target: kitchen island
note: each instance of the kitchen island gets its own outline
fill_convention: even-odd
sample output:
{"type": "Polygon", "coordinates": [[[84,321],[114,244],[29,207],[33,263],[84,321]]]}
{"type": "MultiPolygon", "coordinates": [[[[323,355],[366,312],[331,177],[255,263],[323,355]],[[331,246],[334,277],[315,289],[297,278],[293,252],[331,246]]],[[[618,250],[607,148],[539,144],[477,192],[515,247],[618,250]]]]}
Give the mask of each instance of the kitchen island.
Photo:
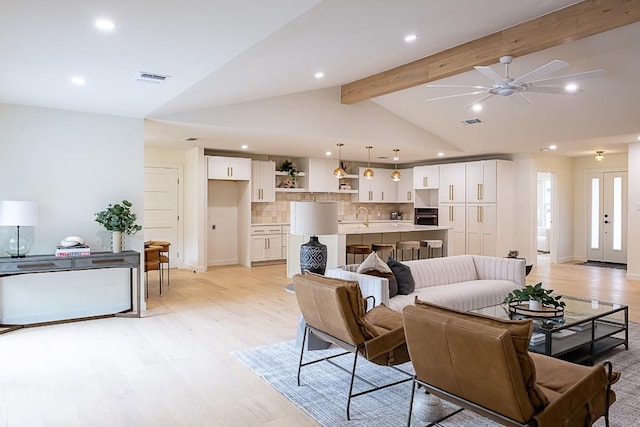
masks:
{"type": "MultiPolygon", "coordinates": [[[[371,221],[367,227],[360,221],[358,222],[344,222],[339,224],[339,230],[337,235],[318,236],[321,243],[327,245],[327,268],[333,268],[345,264],[346,244],[396,243],[398,241],[434,239],[443,240],[443,256],[453,255],[453,247],[452,226],[430,226],[416,225],[409,221],[371,221]]],[[[290,277],[300,272],[300,246],[308,241],[310,236],[289,235],[289,240],[287,262],[287,276],[290,277]]],[[[426,250],[421,253],[426,257],[426,250]]]]}

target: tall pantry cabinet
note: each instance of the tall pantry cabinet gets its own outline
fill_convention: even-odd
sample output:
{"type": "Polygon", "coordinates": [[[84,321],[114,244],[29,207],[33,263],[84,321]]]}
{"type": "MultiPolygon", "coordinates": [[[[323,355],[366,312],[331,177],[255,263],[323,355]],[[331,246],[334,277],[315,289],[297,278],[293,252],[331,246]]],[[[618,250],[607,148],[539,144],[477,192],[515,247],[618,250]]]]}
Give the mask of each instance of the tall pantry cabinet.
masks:
{"type": "Polygon", "coordinates": [[[439,215],[438,217],[439,225],[449,226],[453,227],[454,250],[453,255],[461,255],[466,253],[466,217],[465,192],[466,184],[465,180],[466,174],[466,167],[465,163],[456,163],[454,164],[444,164],[439,167],[440,174],[439,179],[439,215]]]}

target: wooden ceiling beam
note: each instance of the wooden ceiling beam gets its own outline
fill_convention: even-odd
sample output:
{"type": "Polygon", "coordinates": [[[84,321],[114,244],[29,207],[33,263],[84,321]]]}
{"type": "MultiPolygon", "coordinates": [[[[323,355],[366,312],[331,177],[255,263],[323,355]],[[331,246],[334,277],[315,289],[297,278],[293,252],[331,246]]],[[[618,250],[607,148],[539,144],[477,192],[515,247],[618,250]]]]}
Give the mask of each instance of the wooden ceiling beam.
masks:
{"type": "Polygon", "coordinates": [[[518,57],[600,33],[640,21],[640,0],[586,0],[581,2],[492,34],[417,60],[341,86],[341,103],[351,104],[455,75],[471,70],[476,65],[490,65],[498,62],[500,57],[506,55],[518,57]]]}

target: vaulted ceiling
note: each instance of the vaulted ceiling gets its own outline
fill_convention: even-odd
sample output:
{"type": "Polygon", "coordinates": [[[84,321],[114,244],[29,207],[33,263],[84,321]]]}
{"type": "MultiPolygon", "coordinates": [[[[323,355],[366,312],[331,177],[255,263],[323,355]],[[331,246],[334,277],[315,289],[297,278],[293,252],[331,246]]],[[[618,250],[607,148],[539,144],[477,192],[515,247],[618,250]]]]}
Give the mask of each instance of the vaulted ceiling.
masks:
{"type": "MultiPolygon", "coordinates": [[[[640,63],[640,25],[638,19],[640,0],[601,0],[584,2],[625,22],[624,26],[555,46],[541,42],[549,28],[525,32],[518,41],[535,49],[517,52],[509,74],[518,76],[557,58],[571,64],[557,75],[596,69],[606,70],[603,78],[581,81],[583,92],[574,96],[528,94],[532,103],[518,103],[509,97],[492,97],[479,114],[464,108],[474,97],[461,97],[429,102],[425,99],[452,94],[452,89],[430,88],[420,84],[352,103],[341,103],[341,86],[506,29],[576,3],[563,0],[458,0],[436,1],[412,0],[233,0],[154,0],[114,0],[100,4],[78,0],[24,0],[1,6],[0,21],[0,102],[146,119],[145,144],[149,146],[184,148],[196,146],[235,152],[245,143],[251,153],[296,156],[320,156],[344,142],[343,158],[363,161],[366,157],[365,145],[373,145],[372,157],[391,157],[393,148],[399,148],[402,163],[434,159],[439,151],[450,157],[503,153],[530,153],[555,144],[559,155],[584,156],[598,149],[620,153],[640,135],[640,85],[636,79],[640,63]],[[133,79],[139,71],[171,76],[162,84],[146,83],[133,79]],[[112,18],[116,30],[104,34],[93,27],[95,18],[112,18]],[[79,74],[87,80],[83,87],[73,87],[68,80],[79,74]],[[403,38],[412,32],[419,37],[412,43],[404,43],[403,38]],[[464,119],[479,118],[479,125],[463,125],[464,119]],[[198,137],[198,142],[183,142],[185,137],[198,137]],[[324,78],[313,78],[317,71],[324,71],[324,78]]],[[[490,83],[470,66],[476,61],[466,55],[466,68],[433,83],[474,85],[490,83]]],[[[495,59],[509,53],[493,49],[488,56],[479,55],[477,65],[490,65],[499,75],[505,72],[495,59]]],[[[558,32],[568,31],[565,21],[552,24],[558,32]]]]}

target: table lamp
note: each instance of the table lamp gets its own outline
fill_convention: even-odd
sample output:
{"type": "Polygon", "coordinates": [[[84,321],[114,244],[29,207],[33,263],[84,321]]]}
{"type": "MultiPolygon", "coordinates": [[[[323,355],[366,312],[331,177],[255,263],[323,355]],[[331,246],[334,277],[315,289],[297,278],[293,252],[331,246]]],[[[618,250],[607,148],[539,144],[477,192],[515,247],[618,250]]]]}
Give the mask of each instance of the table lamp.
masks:
{"type": "Polygon", "coordinates": [[[6,252],[13,257],[21,258],[25,256],[31,248],[33,241],[32,233],[21,232],[20,227],[38,225],[37,205],[35,202],[23,201],[0,201],[0,226],[9,226],[16,227],[15,233],[11,232],[4,243],[6,252]]]}
{"type": "Polygon", "coordinates": [[[300,247],[300,265],[302,274],[306,270],[319,274],[324,274],[327,262],[327,247],[318,240],[318,235],[338,234],[338,206],[337,202],[327,201],[301,201],[299,202],[291,202],[290,211],[290,233],[296,235],[309,235],[311,239],[300,247]]]}

